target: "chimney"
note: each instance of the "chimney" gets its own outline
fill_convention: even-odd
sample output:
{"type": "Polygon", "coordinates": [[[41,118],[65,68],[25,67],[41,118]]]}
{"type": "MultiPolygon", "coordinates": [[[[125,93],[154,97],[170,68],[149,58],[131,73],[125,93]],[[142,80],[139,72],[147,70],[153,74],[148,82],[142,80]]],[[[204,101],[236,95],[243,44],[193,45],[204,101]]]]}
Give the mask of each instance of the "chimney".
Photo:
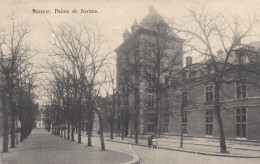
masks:
{"type": "Polygon", "coordinates": [[[153,10],[154,9],[153,5],[150,5],[149,8],[149,15],[153,10]]]}
{"type": "Polygon", "coordinates": [[[237,44],[241,44],[240,36],[240,32],[238,30],[238,25],[237,24],[239,23],[235,22],[235,24],[234,35],[232,39],[233,39],[233,42],[237,44]]]}
{"type": "Polygon", "coordinates": [[[186,66],[192,65],[192,57],[188,56],[187,58],[186,56],[186,66]]]}
{"type": "Polygon", "coordinates": [[[222,55],[223,51],[221,48],[218,52],[217,50],[217,55],[220,56],[218,55],[222,55]]]}

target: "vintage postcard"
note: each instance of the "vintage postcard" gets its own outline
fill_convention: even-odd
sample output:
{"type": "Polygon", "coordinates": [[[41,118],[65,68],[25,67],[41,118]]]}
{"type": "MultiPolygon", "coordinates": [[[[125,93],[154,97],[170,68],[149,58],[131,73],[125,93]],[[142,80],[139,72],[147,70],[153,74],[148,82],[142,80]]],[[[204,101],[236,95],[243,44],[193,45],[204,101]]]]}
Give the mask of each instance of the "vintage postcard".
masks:
{"type": "Polygon", "coordinates": [[[0,0],[0,155],[2,164],[117,164],[121,163],[132,164],[260,164],[260,0],[254,0],[140,0],[29,0],[0,0]]]}

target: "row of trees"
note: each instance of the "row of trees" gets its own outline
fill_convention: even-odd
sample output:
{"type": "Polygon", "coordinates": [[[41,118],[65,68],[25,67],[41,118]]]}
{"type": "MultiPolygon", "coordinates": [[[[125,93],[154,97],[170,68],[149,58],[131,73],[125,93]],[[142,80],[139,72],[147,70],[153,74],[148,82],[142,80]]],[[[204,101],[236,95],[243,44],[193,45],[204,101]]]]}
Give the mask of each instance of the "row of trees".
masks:
{"type": "Polygon", "coordinates": [[[34,86],[35,78],[35,73],[32,72],[32,65],[30,62],[31,57],[38,53],[31,51],[29,45],[26,44],[25,40],[26,36],[30,33],[31,29],[29,28],[28,24],[19,22],[12,16],[10,28],[1,31],[0,42],[0,71],[1,81],[0,85],[1,89],[1,97],[3,116],[3,152],[8,152],[8,136],[11,132],[11,148],[15,148],[15,140],[18,135],[16,137],[16,131],[17,133],[19,121],[21,125],[20,130],[21,131],[20,142],[22,142],[26,137],[30,135],[37,114],[38,106],[35,102],[37,96],[34,94],[35,84],[34,86]]]}
{"type": "Polygon", "coordinates": [[[52,127],[53,133],[62,136],[62,131],[67,130],[67,139],[69,140],[71,135],[71,140],[74,141],[74,136],[75,128],[77,128],[78,138],[78,143],[81,143],[81,134],[83,121],[87,124],[88,146],[92,146],[91,140],[94,117],[94,111],[99,116],[101,145],[103,151],[105,147],[103,136],[103,121],[99,106],[98,105],[97,100],[100,95],[100,89],[105,82],[100,76],[99,74],[103,72],[103,68],[107,63],[110,51],[98,29],[90,27],[84,22],[76,25],[65,24],[55,27],[49,24],[48,28],[54,37],[53,43],[54,49],[52,58],[56,58],[50,63],[48,62],[48,66],[52,76],[48,76],[51,88],[47,89],[50,102],[50,106],[49,108],[51,121],[46,121],[53,126],[52,127]],[[62,62],[55,62],[56,60],[62,62]]]}

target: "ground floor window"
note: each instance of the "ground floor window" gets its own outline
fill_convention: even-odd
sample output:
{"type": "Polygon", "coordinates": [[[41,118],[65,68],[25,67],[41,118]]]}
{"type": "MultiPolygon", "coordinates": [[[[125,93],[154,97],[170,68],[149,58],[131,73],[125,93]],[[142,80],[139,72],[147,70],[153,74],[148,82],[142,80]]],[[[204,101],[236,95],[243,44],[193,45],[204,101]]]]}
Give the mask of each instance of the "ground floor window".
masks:
{"type": "Polygon", "coordinates": [[[244,107],[240,107],[242,108],[236,108],[236,136],[240,138],[246,138],[246,108],[244,107]]]}
{"type": "Polygon", "coordinates": [[[187,134],[187,114],[186,110],[183,114],[182,122],[183,134],[187,134]]]}
{"type": "Polygon", "coordinates": [[[148,124],[147,122],[148,128],[148,132],[153,132],[154,130],[154,116],[155,115],[152,114],[148,115],[148,124]]]}
{"type": "Polygon", "coordinates": [[[164,128],[165,132],[167,132],[168,134],[169,130],[169,113],[165,113],[164,118],[164,128]]]}
{"type": "Polygon", "coordinates": [[[213,110],[206,110],[206,135],[213,135],[213,110]]]}

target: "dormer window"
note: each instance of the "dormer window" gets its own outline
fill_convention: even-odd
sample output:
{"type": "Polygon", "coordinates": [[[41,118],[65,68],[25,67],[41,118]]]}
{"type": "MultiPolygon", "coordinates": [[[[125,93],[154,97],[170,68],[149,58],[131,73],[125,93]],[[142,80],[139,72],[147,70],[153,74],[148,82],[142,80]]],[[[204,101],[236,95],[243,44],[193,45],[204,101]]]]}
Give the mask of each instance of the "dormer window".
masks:
{"type": "Polygon", "coordinates": [[[206,70],[208,75],[210,75],[214,74],[214,68],[212,67],[207,67],[207,69],[206,70]]]}
{"type": "Polygon", "coordinates": [[[191,72],[190,73],[190,79],[196,78],[195,77],[196,73],[197,72],[193,71],[191,72]]]}
{"type": "Polygon", "coordinates": [[[245,83],[237,82],[236,83],[236,99],[242,99],[246,98],[247,94],[246,93],[247,88],[245,83]]]}
{"type": "Polygon", "coordinates": [[[239,63],[237,64],[242,65],[249,63],[248,56],[244,55],[239,55],[237,56],[238,60],[237,58],[238,62],[239,63]]]}

